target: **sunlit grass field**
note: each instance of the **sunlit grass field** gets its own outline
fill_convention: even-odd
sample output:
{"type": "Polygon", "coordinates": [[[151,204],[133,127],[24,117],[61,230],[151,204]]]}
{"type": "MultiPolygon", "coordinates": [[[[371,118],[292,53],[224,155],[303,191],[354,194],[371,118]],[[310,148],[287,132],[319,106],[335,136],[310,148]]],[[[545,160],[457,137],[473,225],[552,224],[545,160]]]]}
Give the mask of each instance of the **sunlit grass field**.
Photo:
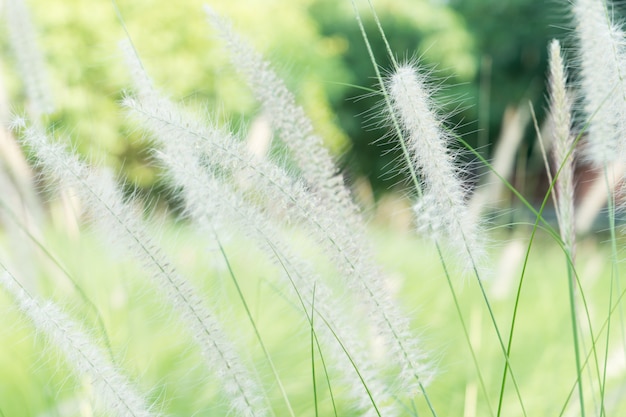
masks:
{"type": "MultiPolygon", "coordinates": [[[[199,354],[175,320],[172,312],[146,284],[147,277],[132,263],[120,263],[87,229],[79,235],[69,235],[64,227],[51,227],[40,241],[69,274],[65,275],[42,251],[35,250],[36,273],[44,288],[42,294],[59,302],[96,337],[104,337],[93,307],[99,309],[114,360],[132,376],[167,416],[227,415],[229,406],[216,395],[220,384],[200,366],[199,354]]],[[[369,230],[379,259],[385,267],[398,302],[410,311],[412,329],[422,335],[424,346],[437,365],[437,376],[427,390],[439,416],[484,416],[493,414],[501,383],[504,362],[479,291],[470,280],[455,280],[459,301],[477,357],[490,401],[484,397],[445,278],[433,247],[410,233],[379,224],[369,230]]],[[[229,334],[240,343],[241,354],[251,359],[264,380],[273,378],[256,340],[226,265],[227,258],[286,389],[295,414],[299,416],[315,416],[312,374],[310,328],[276,283],[277,271],[243,237],[235,236],[225,244],[226,259],[213,243],[193,230],[187,223],[167,224],[159,228],[160,239],[185,275],[217,306],[229,334]]],[[[531,249],[522,287],[511,360],[527,415],[578,415],[568,399],[575,383],[563,252],[551,238],[541,234],[531,249]]],[[[88,381],[76,381],[67,364],[39,337],[9,299],[2,295],[2,348],[0,352],[0,408],[4,416],[91,416],[88,381]]],[[[599,235],[580,242],[577,267],[600,351],[604,351],[611,271],[608,246],[599,235]]],[[[519,262],[529,240],[521,230],[532,226],[521,226],[515,231],[495,231],[498,241],[516,250],[496,248],[490,254],[497,273],[486,283],[501,330],[508,333],[522,266],[519,262]]],[[[616,416],[626,411],[624,371],[625,363],[622,345],[622,314],[616,311],[612,319],[605,401],[616,416]]],[[[320,359],[316,351],[318,415],[333,415],[331,402],[320,359]]],[[[523,415],[513,388],[509,385],[504,396],[503,416],[523,415]]],[[[267,387],[277,415],[288,415],[279,390],[271,383],[267,387]]],[[[419,397],[414,404],[406,404],[408,415],[424,415],[428,409],[419,397]]],[[[341,400],[341,388],[334,387],[340,416],[350,416],[350,405],[341,400]]],[[[583,375],[596,371],[588,364],[583,375]]],[[[585,356],[590,355],[590,344],[584,345],[585,356]]],[[[294,244],[305,244],[295,236],[294,244]]]]}

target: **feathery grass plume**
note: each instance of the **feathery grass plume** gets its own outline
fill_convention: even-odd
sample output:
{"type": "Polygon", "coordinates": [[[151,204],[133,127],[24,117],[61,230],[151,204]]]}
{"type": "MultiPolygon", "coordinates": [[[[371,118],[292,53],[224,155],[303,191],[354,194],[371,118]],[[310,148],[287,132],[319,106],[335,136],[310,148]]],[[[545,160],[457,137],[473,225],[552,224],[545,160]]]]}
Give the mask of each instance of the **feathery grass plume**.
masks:
{"type": "Polygon", "coordinates": [[[52,301],[41,302],[29,294],[13,276],[0,265],[0,286],[14,298],[20,309],[32,322],[39,333],[43,334],[50,343],[58,347],[74,370],[79,376],[87,376],[91,379],[97,399],[96,404],[97,408],[101,408],[114,415],[122,417],[146,417],[161,415],[152,411],[146,400],[141,396],[128,378],[120,373],[112,363],[107,359],[107,355],[92,341],[91,336],[84,332],[76,322],[66,314],[52,301]]]}
{"type": "Polygon", "coordinates": [[[626,56],[625,33],[620,24],[612,19],[606,0],[575,0],[573,6],[579,43],[578,51],[581,77],[581,89],[584,96],[584,109],[590,121],[588,130],[589,136],[586,149],[586,157],[600,168],[622,158],[624,138],[626,134],[626,89],[625,72],[626,56]]]}
{"type": "Polygon", "coordinates": [[[270,63],[266,61],[232,29],[231,24],[227,19],[219,15],[209,6],[205,4],[204,9],[208,17],[208,21],[218,33],[229,53],[234,67],[244,75],[254,94],[261,103],[272,125],[296,161],[307,184],[313,188],[314,192],[319,193],[320,204],[331,206],[342,209],[347,221],[357,224],[361,221],[356,214],[358,210],[353,202],[340,174],[328,151],[323,145],[322,139],[315,134],[313,126],[302,107],[297,105],[295,96],[290,92],[284,83],[272,69],[270,63]]]}
{"type": "MultiPolygon", "coordinates": [[[[314,297],[318,300],[314,307],[321,320],[316,320],[315,331],[322,341],[324,354],[331,357],[331,364],[350,391],[355,408],[362,410],[372,409],[369,396],[361,384],[355,383],[358,377],[356,370],[362,376],[367,389],[375,402],[386,404],[393,403],[387,390],[382,383],[381,374],[372,365],[372,359],[366,355],[366,350],[359,336],[359,327],[349,323],[350,315],[346,307],[331,289],[324,284],[311,266],[295,254],[280,233],[280,227],[255,207],[246,201],[224,182],[212,176],[193,153],[193,148],[178,141],[169,141],[156,156],[165,165],[175,187],[181,189],[185,200],[187,213],[202,230],[212,234],[225,224],[240,231],[254,242],[269,258],[274,260],[284,271],[280,276],[282,286],[297,299],[304,303],[299,311],[305,317],[314,297]],[[357,369],[351,366],[342,348],[348,352],[357,369]]],[[[385,412],[384,416],[395,416],[390,412],[385,412]]]]}
{"type": "Polygon", "coordinates": [[[159,155],[159,159],[165,164],[177,187],[182,187],[189,215],[200,228],[210,233],[216,230],[215,222],[225,221],[231,227],[236,228],[255,243],[258,247],[285,272],[279,275],[281,287],[286,288],[288,294],[292,294],[296,306],[301,303],[303,308],[298,310],[305,320],[309,309],[314,308],[316,317],[315,331],[321,342],[324,355],[331,358],[327,361],[348,390],[355,410],[373,412],[372,403],[381,410],[382,416],[395,416],[399,414],[390,406],[394,403],[383,381],[383,374],[368,355],[359,333],[360,327],[349,321],[352,317],[347,307],[350,303],[342,303],[345,299],[341,298],[322,282],[310,264],[302,259],[291,250],[290,246],[280,234],[280,226],[275,224],[260,211],[231,190],[224,182],[211,177],[199,164],[182,164],[179,157],[174,157],[172,150],[166,147],[159,155]],[[363,385],[357,382],[359,377],[363,378],[363,385]],[[314,298],[319,301],[313,306],[311,302],[314,298]],[[350,356],[351,362],[347,359],[346,354],[350,356]],[[215,217],[210,213],[219,213],[215,217]]]}
{"type": "MultiPolygon", "coordinates": [[[[280,234],[280,228],[262,211],[248,202],[229,185],[226,178],[222,178],[202,162],[203,155],[196,150],[203,148],[201,137],[188,137],[186,141],[159,131],[157,139],[161,146],[155,155],[166,169],[173,186],[182,191],[186,213],[200,228],[208,233],[219,235],[224,225],[237,228],[240,232],[252,239],[260,249],[284,269],[283,285],[304,304],[300,313],[306,314],[312,307],[312,299],[325,300],[315,305],[315,314],[320,316],[315,328],[322,341],[325,354],[330,354],[332,363],[343,382],[349,389],[356,409],[373,411],[372,403],[386,416],[398,415],[392,410],[392,401],[388,389],[381,381],[381,373],[374,368],[358,333],[359,327],[350,322],[350,312],[344,300],[338,299],[335,293],[320,280],[318,275],[308,263],[297,256],[280,234]],[[365,387],[354,383],[360,376],[365,387]]],[[[128,42],[122,42],[121,48],[132,76],[138,97],[148,100],[158,100],[157,94],[134,49],[128,42]]],[[[132,97],[126,97],[124,103],[127,108],[136,108],[140,105],[132,97]]],[[[173,104],[161,100],[162,108],[169,108],[174,113],[173,104]]]]}
{"type": "MultiPolygon", "coordinates": [[[[401,392],[412,394],[424,391],[424,387],[433,375],[431,367],[426,364],[425,354],[420,348],[416,337],[409,330],[408,319],[390,295],[364,232],[361,228],[353,229],[344,221],[343,210],[320,204],[317,197],[308,193],[302,182],[292,179],[283,169],[267,160],[259,160],[249,153],[243,144],[235,139],[231,133],[206,124],[199,123],[176,109],[176,105],[167,99],[156,97],[153,91],[138,91],[138,100],[127,100],[125,106],[151,133],[165,142],[172,140],[196,142],[199,138],[201,144],[196,151],[201,152],[207,164],[224,173],[246,173],[255,184],[255,189],[269,207],[278,207],[289,216],[299,220],[319,243],[341,273],[347,284],[355,293],[359,301],[367,310],[375,333],[380,335],[395,363],[400,368],[401,392]]],[[[139,81],[138,86],[145,85],[145,81],[139,81]]]]}
{"type": "Polygon", "coordinates": [[[579,350],[578,318],[577,317],[575,297],[575,279],[573,266],[575,255],[574,178],[574,154],[575,138],[571,131],[571,101],[567,91],[567,74],[561,54],[560,42],[553,40],[549,46],[549,78],[548,82],[549,94],[549,114],[553,135],[553,151],[555,162],[557,217],[561,236],[568,261],[567,266],[570,307],[578,384],[578,395],[580,403],[580,409],[583,414],[585,409],[581,373],[581,354],[579,350]]]}
{"type": "MultiPolygon", "coordinates": [[[[371,400],[378,404],[393,404],[387,389],[382,382],[382,373],[374,367],[359,336],[359,327],[349,322],[350,316],[344,299],[340,298],[322,282],[310,264],[295,254],[280,233],[280,226],[275,224],[267,215],[240,196],[224,181],[212,175],[202,164],[194,150],[198,147],[188,142],[168,140],[156,155],[167,169],[174,186],[182,191],[186,204],[187,214],[200,228],[209,233],[215,233],[225,225],[238,230],[253,241],[269,258],[274,260],[285,272],[279,275],[285,288],[304,304],[299,312],[304,315],[313,307],[310,300],[317,299],[314,312],[322,319],[316,321],[315,329],[323,344],[324,354],[330,356],[333,368],[349,390],[356,410],[372,410],[371,400]],[[359,376],[356,371],[360,374],[372,400],[361,384],[355,383],[359,376]],[[343,349],[351,356],[354,367],[349,362],[343,349]]],[[[397,416],[388,408],[383,416],[397,416]]]]}
{"type": "MultiPolygon", "coordinates": [[[[585,110],[589,119],[587,153],[592,162],[601,168],[607,197],[607,208],[611,247],[611,285],[608,305],[611,306],[615,291],[619,292],[618,251],[615,222],[616,204],[615,191],[611,183],[615,174],[614,168],[623,169],[626,129],[626,83],[625,76],[626,54],[625,33],[622,23],[614,20],[606,0],[577,0],[573,6],[577,24],[582,82],[582,90],[585,100],[585,110]]],[[[579,367],[578,384],[581,412],[584,413],[583,390],[579,367]]],[[[606,333],[606,345],[608,350],[611,332],[606,333]]],[[[609,306],[608,320],[610,324],[612,311],[609,306]]],[[[572,320],[574,325],[575,314],[573,311],[572,320]]],[[[603,370],[606,372],[606,356],[603,370]]],[[[624,329],[622,325],[621,331],[624,339],[624,329]]],[[[573,292],[570,288],[570,300],[573,292]]],[[[577,329],[573,327],[575,337],[577,329]]],[[[578,350],[578,343],[573,345],[578,350]]],[[[579,360],[578,351],[575,359],[579,360]]]]}
{"type": "Polygon", "coordinates": [[[403,136],[400,140],[404,141],[413,163],[421,174],[422,195],[414,207],[418,227],[426,231],[429,236],[438,241],[443,238],[455,255],[462,267],[467,270],[475,270],[483,256],[483,244],[480,240],[481,233],[479,225],[470,214],[465,199],[465,188],[459,176],[459,169],[454,162],[454,157],[448,148],[449,136],[442,127],[442,122],[432,110],[435,106],[431,98],[431,93],[423,76],[413,64],[405,64],[399,66],[386,81],[393,109],[399,120],[403,136]]]}
{"type": "MultiPolygon", "coordinates": [[[[281,275],[283,287],[305,304],[299,312],[304,315],[312,307],[311,300],[316,299],[315,312],[322,319],[316,322],[315,330],[321,337],[325,354],[330,354],[332,363],[345,385],[350,389],[355,408],[363,410],[371,409],[371,401],[361,384],[355,383],[358,376],[346,357],[341,344],[352,358],[374,402],[386,404],[393,403],[381,380],[381,374],[375,370],[358,335],[358,327],[348,322],[350,316],[346,307],[322,281],[310,265],[295,254],[280,233],[280,226],[275,224],[262,212],[233,191],[226,182],[215,177],[204,167],[194,150],[193,144],[170,140],[163,144],[163,149],[157,153],[158,159],[165,165],[175,187],[181,189],[185,200],[187,213],[200,228],[209,233],[214,233],[224,225],[237,229],[255,242],[259,248],[285,270],[281,275]]],[[[384,416],[397,415],[387,411],[384,416]]]]}
{"type": "Polygon", "coordinates": [[[23,0],[6,0],[5,3],[7,24],[9,32],[9,37],[12,49],[17,61],[17,65],[26,91],[33,116],[37,118],[42,115],[52,113],[54,109],[54,104],[48,83],[48,79],[44,63],[44,59],[37,45],[36,34],[31,21],[28,10],[23,0]]]}
{"type": "Polygon", "coordinates": [[[145,270],[154,281],[155,285],[166,297],[184,321],[188,331],[200,347],[207,363],[207,367],[220,378],[224,392],[238,416],[267,416],[267,408],[262,390],[249,370],[243,365],[234,346],[222,331],[220,322],[216,316],[205,304],[190,283],[180,276],[172,264],[149,236],[140,218],[132,207],[125,202],[111,175],[96,173],[67,151],[62,144],[51,143],[47,136],[34,126],[23,126],[22,142],[32,149],[37,158],[37,162],[50,177],[57,179],[65,186],[74,190],[92,213],[96,225],[101,228],[113,247],[125,247],[129,253],[142,263],[145,270]]]}
{"type": "Polygon", "coordinates": [[[557,211],[560,233],[566,249],[573,261],[575,257],[574,191],[574,137],[571,131],[571,115],[572,103],[566,88],[567,76],[558,40],[553,40],[549,47],[549,109],[553,135],[553,152],[555,163],[555,170],[559,172],[556,180],[557,202],[557,211]]]}

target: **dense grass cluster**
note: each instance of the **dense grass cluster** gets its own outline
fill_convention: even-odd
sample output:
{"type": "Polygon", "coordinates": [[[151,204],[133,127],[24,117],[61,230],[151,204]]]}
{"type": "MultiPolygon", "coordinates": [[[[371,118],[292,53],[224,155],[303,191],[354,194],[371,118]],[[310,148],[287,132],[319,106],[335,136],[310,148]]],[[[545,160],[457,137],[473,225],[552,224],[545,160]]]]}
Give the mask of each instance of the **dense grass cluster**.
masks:
{"type": "Polygon", "coordinates": [[[303,109],[269,63],[239,35],[228,20],[206,5],[207,31],[216,34],[231,57],[233,69],[247,82],[272,130],[279,152],[261,153],[219,121],[219,110],[196,111],[172,98],[151,80],[129,35],[119,48],[131,80],[119,108],[151,142],[154,160],[180,204],[177,216],[144,210],[145,205],[116,180],[115,173],[81,160],[62,137],[46,127],[55,106],[27,10],[22,0],[7,0],[5,17],[27,100],[6,122],[2,146],[7,162],[0,171],[2,242],[0,261],[1,310],[6,325],[0,331],[0,416],[192,416],[448,416],[620,415],[626,411],[626,326],[623,315],[616,218],[626,122],[626,89],[623,83],[625,36],[604,0],[573,1],[578,46],[569,65],[556,39],[549,46],[548,96],[549,119],[536,131],[550,186],[540,204],[532,204],[509,183],[507,161],[516,150],[504,141],[490,163],[453,133],[435,100],[431,75],[416,62],[398,62],[370,1],[351,4],[372,62],[381,106],[376,110],[403,156],[397,167],[409,173],[406,196],[395,203],[396,216],[409,212],[415,233],[397,235],[368,224],[367,207],[360,207],[303,109]],[[500,188],[506,188],[525,209],[513,222],[502,222],[491,207],[500,188]],[[597,177],[588,194],[577,196],[575,154],[595,165],[597,177]],[[583,219],[597,216],[595,188],[607,206],[608,229],[595,236],[582,230],[583,219]],[[470,191],[467,176],[474,171],[460,164],[459,148],[476,159],[489,181],[470,191]],[[392,68],[382,73],[370,44],[370,36],[382,36],[392,68]],[[378,34],[366,33],[361,14],[370,13],[378,24],[378,34]],[[547,221],[543,213],[552,205],[557,222],[547,221]],[[575,69],[577,83],[568,80],[568,65],[575,69]],[[20,149],[27,154],[30,167],[25,166],[20,149]]]}

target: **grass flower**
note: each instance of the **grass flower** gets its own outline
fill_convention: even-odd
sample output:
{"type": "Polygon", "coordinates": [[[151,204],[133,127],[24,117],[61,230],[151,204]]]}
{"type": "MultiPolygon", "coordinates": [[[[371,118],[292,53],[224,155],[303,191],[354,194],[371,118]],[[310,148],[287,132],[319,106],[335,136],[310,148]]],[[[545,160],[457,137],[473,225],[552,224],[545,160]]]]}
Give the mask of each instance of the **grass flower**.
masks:
{"type": "Polygon", "coordinates": [[[149,417],[161,415],[152,411],[147,402],[137,391],[133,384],[107,359],[107,355],[92,341],[92,337],[81,329],[78,324],[51,301],[42,302],[30,295],[8,271],[4,270],[0,275],[0,286],[14,298],[20,309],[31,320],[38,332],[45,336],[49,342],[59,348],[78,376],[86,376],[91,379],[95,394],[98,398],[97,407],[120,417],[149,417]]]}
{"type": "MultiPolygon", "coordinates": [[[[372,409],[372,400],[382,409],[386,405],[385,416],[393,415],[390,390],[382,380],[394,368],[387,363],[379,363],[367,353],[367,345],[360,340],[359,332],[361,327],[351,324],[348,300],[340,297],[321,280],[313,267],[294,253],[286,239],[281,236],[281,226],[277,224],[262,210],[246,199],[226,177],[214,173],[229,166],[220,164],[217,170],[203,164],[208,156],[200,151],[210,145],[211,154],[219,153],[212,163],[216,165],[228,158],[238,161],[233,171],[248,171],[254,176],[251,180],[258,176],[267,180],[283,194],[279,198],[291,197],[294,204],[304,204],[311,199],[296,182],[291,182],[287,174],[268,162],[252,158],[229,133],[212,126],[210,122],[202,123],[168,100],[158,96],[134,51],[124,45],[125,55],[135,83],[137,98],[126,97],[125,106],[152,134],[158,145],[157,157],[164,165],[175,187],[181,190],[185,198],[187,213],[204,230],[210,233],[219,233],[223,226],[234,227],[257,243],[257,246],[284,269],[283,286],[291,287],[299,299],[306,304],[301,312],[308,311],[314,298],[323,301],[315,304],[315,313],[319,315],[317,331],[323,340],[340,375],[350,389],[356,406],[363,410],[372,409]],[[158,116],[153,109],[168,109],[158,116]],[[352,383],[360,375],[363,384],[352,383]],[[160,105],[147,105],[153,100],[160,105]],[[219,143],[209,144],[213,139],[219,143]]],[[[307,204],[302,208],[310,215],[321,216],[321,210],[313,210],[314,204],[307,204]]]]}
{"type": "Polygon", "coordinates": [[[560,50],[560,43],[554,39],[549,45],[549,103],[550,119],[554,136],[553,149],[555,164],[555,169],[558,174],[556,181],[558,221],[562,240],[568,253],[574,258],[575,246],[574,199],[574,137],[571,131],[571,111],[572,104],[566,88],[567,76],[560,50]]]}
{"type": "Polygon", "coordinates": [[[453,153],[448,148],[450,137],[439,118],[432,110],[436,107],[433,102],[431,92],[423,76],[413,64],[400,65],[387,80],[387,88],[395,115],[399,121],[405,145],[414,165],[420,173],[421,195],[414,208],[418,228],[437,241],[444,238],[462,267],[467,270],[476,269],[483,255],[483,245],[480,241],[481,232],[478,224],[469,212],[465,198],[466,190],[460,177],[453,153]]]}
{"type": "Polygon", "coordinates": [[[302,176],[306,182],[318,196],[319,203],[334,209],[341,208],[345,218],[355,224],[359,223],[356,206],[353,202],[340,174],[328,151],[323,145],[323,141],[315,132],[312,124],[301,106],[297,105],[295,96],[289,91],[284,83],[272,69],[270,63],[266,61],[232,29],[230,22],[216,13],[211,7],[205,5],[205,11],[211,24],[228,50],[234,67],[243,74],[256,97],[263,106],[265,113],[302,172],[302,176]]]}
{"type": "Polygon", "coordinates": [[[576,23],[576,30],[579,42],[578,50],[581,79],[581,89],[584,96],[584,110],[589,121],[588,133],[589,138],[586,144],[586,157],[599,167],[603,167],[621,158],[624,138],[626,134],[626,89],[624,67],[626,62],[625,35],[621,25],[614,20],[605,0],[575,0],[572,5],[576,23]]]}
{"type": "Polygon", "coordinates": [[[7,0],[5,3],[7,24],[9,32],[11,45],[29,101],[30,109],[36,118],[44,114],[48,114],[54,112],[54,104],[51,93],[43,57],[37,45],[37,35],[30,18],[29,12],[23,0],[7,0]]]}
{"type": "Polygon", "coordinates": [[[581,363],[579,347],[579,327],[575,293],[575,272],[573,267],[575,258],[574,187],[574,137],[571,131],[571,102],[567,90],[567,76],[564,63],[561,54],[560,43],[554,39],[549,46],[549,108],[553,134],[553,152],[555,161],[556,183],[557,196],[556,201],[557,218],[567,260],[568,276],[568,286],[570,298],[570,311],[572,323],[573,340],[578,381],[579,397],[581,413],[584,413],[584,391],[581,378],[581,363]]]}
{"type": "Polygon", "coordinates": [[[432,370],[426,362],[424,353],[420,348],[415,336],[409,331],[407,318],[390,295],[385,285],[381,269],[375,262],[363,230],[349,228],[350,224],[343,222],[342,210],[338,207],[333,210],[318,203],[318,198],[308,192],[301,182],[293,179],[283,169],[267,160],[260,160],[248,152],[243,144],[235,139],[231,134],[208,124],[201,124],[179,112],[174,104],[162,98],[158,100],[153,93],[138,91],[138,97],[150,97],[146,100],[126,99],[125,106],[151,133],[165,142],[175,137],[180,141],[197,142],[196,151],[202,152],[206,163],[223,173],[236,173],[245,172],[254,183],[254,188],[270,206],[280,208],[279,213],[299,221],[311,234],[337,268],[348,287],[355,292],[357,302],[368,311],[375,334],[380,334],[390,356],[395,357],[400,370],[399,375],[404,384],[402,390],[406,393],[416,393],[432,376],[432,370]]]}
{"type": "Polygon", "coordinates": [[[150,237],[132,206],[125,202],[111,175],[95,173],[73,155],[67,152],[62,144],[51,143],[48,137],[36,127],[24,126],[22,140],[36,155],[40,165],[50,178],[56,178],[65,186],[75,191],[91,212],[94,220],[114,249],[122,246],[139,261],[152,278],[156,287],[163,293],[180,316],[201,349],[206,360],[208,368],[220,378],[226,396],[238,414],[244,416],[266,416],[267,412],[263,392],[252,374],[243,364],[234,346],[223,332],[220,322],[214,312],[209,309],[193,287],[178,273],[173,264],[162,252],[159,247],[150,237]]]}

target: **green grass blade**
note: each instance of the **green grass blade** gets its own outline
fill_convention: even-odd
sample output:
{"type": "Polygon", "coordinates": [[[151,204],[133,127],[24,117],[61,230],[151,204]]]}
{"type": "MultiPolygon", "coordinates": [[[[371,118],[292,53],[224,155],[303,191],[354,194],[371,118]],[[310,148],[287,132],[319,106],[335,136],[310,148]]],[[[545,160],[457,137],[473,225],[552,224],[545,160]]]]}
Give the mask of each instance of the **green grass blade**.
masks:
{"type": "Polygon", "coordinates": [[[311,309],[310,318],[311,316],[310,325],[310,334],[311,356],[311,366],[312,374],[313,394],[314,400],[315,416],[317,417],[319,416],[318,405],[317,391],[317,387],[315,369],[315,346],[314,342],[315,338],[314,322],[315,300],[315,285],[314,285],[312,298],[311,303],[311,309]]]}
{"type": "MultiPolygon", "coordinates": [[[[493,412],[480,367],[473,347],[471,343],[471,340],[460,306],[447,266],[443,260],[441,261],[445,274],[447,283],[451,293],[457,314],[460,320],[466,342],[472,357],[481,389],[487,401],[487,405],[489,413],[492,417],[494,416],[493,412]]],[[[443,258],[443,255],[438,245],[437,250],[439,258],[443,258]]]]}
{"type": "MultiPolygon", "coordinates": [[[[615,224],[615,196],[611,189],[608,174],[608,168],[606,165],[603,170],[604,180],[608,195],[607,201],[608,217],[610,227],[611,261],[611,273],[609,293],[609,313],[607,317],[608,320],[606,338],[604,365],[601,388],[601,401],[604,409],[604,401],[608,360],[609,354],[608,355],[611,329],[611,313],[613,298],[614,286],[619,280],[619,274],[617,266],[618,258],[617,242],[615,224]]],[[[621,303],[616,303],[617,307],[621,303]]]]}
{"type": "MultiPolygon", "coordinates": [[[[612,307],[610,307],[609,314],[600,327],[595,338],[592,339],[592,346],[591,350],[586,354],[585,359],[582,363],[582,368],[584,369],[590,360],[591,356],[595,354],[595,347],[600,340],[602,336],[602,332],[607,329],[610,324],[610,318],[626,296],[626,289],[621,292],[621,293],[612,307]]],[[[571,397],[576,390],[576,389],[578,383],[577,379],[572,385],[569,394],[566,399],[559,415],[561,417],[565,414],[566,409],[571,397]]]]}
{"type": "Polygon", "coordinates": [[[246,314],[252,326],[256,336],[271,369],[283,397],[284,401],[291,416],[295,417],[290,401],[269,353],[263,341],[242,291],[233,269],[224,248],[216,233],[215,235],[215,239],[218,245],[223,258],[226,264],[229,274],[236,289],[240,300],[246,312],[246,314]]]}
{"type": "MultiPolygon", "coordinates": [[[[511,356],[510,355],[517,316],[521,291],[526,273],[530,252],[540,221],[547,223],[542,215],[548,201],[555,185],[559,174],[563,166],[562,164],[551,182],[542,201],[540,208],[537,213],[529,241],[525,256],[520,279],[516,295],[510,329],[507,347],[507,357],[511,356]]],[[[498,408],[498,417],[501,415],[505,386],[506,386],[507,372],[509,365],[508,360],[504,368],[501,385],[498,408]]],[[[519,197],[523,198],[515,188],[497,173],[489,164],[490,169],[504,181],[507,186],[519,197]]],[[[582,136],[581,132],[573,143],[568,155],[569,156],[582,136]]],[[[580,382],[580,368],[578,365],[577,373],[580,382]]],[[[531,211],[536,212],[527,201],[526,204],[533,209],[531,211]]],[[[480,158],[482,158],[478,153],[474,153],[480,158]]]]}
{"type": "Polygon", "coordinates": [[[96,326],[101,333],[103,343],[110,360],[115,364],[115,359],[107,330],[101,313],[97,306],[91,300],[65,267],[39,239],[31,233],[4,201],[0,199],[0,206],[11,219],[14,224],[23,232],[62,273],[69,281],[74,289],[88,309],[92,311],[95,316],[96,326]]]}
{"type": "MultiPolygon", "coordinates": [[[[310,315],[301,294],[291,275],[291,273],[283,258],[279,253],[276,247],[268,240],[268,244],[275,255],[275,259],[279,262],[289,280],[291,285],[299,300],[301,308],[305,312],[307,320],[311,329],[311,333],[314,339],[323,368],[335,417],[338,417],[337,409],[331,382],[321,346],[314,325],[313,313],[321,314],[315,309],[314,303],[316,287],[314,283],[311,311],[310,315]]],[[[312,360],[314,360],[314,352],[312,352],[312,360]]],[[[316,403],[316,410],[317,408],[317,401],[316,403]]]]}

